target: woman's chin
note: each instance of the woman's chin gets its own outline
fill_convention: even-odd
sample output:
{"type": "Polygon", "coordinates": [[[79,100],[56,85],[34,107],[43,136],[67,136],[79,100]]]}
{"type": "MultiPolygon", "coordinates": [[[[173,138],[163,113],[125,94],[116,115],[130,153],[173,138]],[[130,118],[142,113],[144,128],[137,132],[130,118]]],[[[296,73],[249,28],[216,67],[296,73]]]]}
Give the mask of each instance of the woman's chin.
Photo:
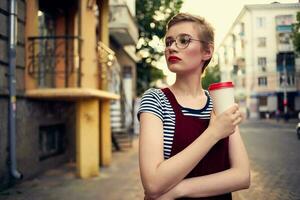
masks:
{"type": "Polygon", "coordinates": [[[169,71],[174,72],[172,73],[176,73],[185,70],[183,69],[178,65],[172,64],[171,63],[168,67],[169,71]]]}

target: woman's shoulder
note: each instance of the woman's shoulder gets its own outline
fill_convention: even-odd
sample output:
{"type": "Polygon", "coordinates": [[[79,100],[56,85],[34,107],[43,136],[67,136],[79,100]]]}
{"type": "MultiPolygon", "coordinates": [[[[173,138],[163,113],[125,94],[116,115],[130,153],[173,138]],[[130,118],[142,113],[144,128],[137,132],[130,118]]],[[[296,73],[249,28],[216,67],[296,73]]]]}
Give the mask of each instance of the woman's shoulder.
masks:
{"type": "Polygon", "coordinates": [[[141,99],[142,104],[154,104],[159,107],[159,108],[163,110],[167,105],[168,104],[168,100],[166,96],[162,90],[162,89],[155,88],[151,88],[147,90],[143,93],[142,100],[141,99]]]}
{"type": "Polygon", "coordinates": [[[147,94],[160,95],[162,92],[162,90],[157,88],[151,88],[147,89],[144,93],[144,95],[147,94]]]}
{"type": "Polygon", "coordinates": [[[157,101],[161,101],[164,97],[164,94],[161,89],[155,88],[149,88],[149,89],[145,91],[142,97],[142,99],[149,98],[153,98],[157,100],[157,101]]]}
{"type": "Polygon", "coordinates": [[[143,95],[141,100],[140,105],[138,112],[138,120],[139,118],[139,117],[142,112],[146,112],[151,113],[157,116],[163,121],[163,109],[164,105],[163,94],[161,90],[156,88],[151,88],[147,90],[146,90],[143,95]]]}

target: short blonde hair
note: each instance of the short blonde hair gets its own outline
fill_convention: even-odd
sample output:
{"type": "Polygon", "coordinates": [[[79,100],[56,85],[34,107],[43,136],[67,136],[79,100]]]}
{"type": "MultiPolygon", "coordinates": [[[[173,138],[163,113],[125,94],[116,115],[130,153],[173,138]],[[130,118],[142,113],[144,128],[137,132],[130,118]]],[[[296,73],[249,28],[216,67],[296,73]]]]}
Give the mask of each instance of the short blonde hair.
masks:
{"type": "MultiPolygon", "coordinates": [[[[208,50],[210,45],[214,46],[214,29],[204,18],[199,16],[193,15],[186,13],[178,13],[169,20],[166,27],[168,31],[172,26],[173,26],[179,23],[184,22],[193,22],[199,25],[199,39],[201,39],[203,45],[204,49],[208,50]]],[[[211,58],[207,60],[206,60],[203,67],[202,71],[204,71],[205,68],[209,63],[211,59],[211,58]]]]}

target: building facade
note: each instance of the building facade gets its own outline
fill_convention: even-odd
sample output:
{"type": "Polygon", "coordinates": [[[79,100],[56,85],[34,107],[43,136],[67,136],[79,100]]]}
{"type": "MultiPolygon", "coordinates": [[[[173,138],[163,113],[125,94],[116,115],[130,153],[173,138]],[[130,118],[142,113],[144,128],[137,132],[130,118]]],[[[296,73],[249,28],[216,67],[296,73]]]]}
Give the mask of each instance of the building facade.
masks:
{"type": "MultiPolygon", "coordinates": [[[[81,178],[86,178],[100,175],[99,166],[109,166],[112,158],[111,115],[111,101],[118,101],[122,96],[119,90],[112,90],[110,66],[114,65],[117,59],[123,59],[118,53],[122,47],[122,43],[116,48],[110,43],[110,8],[108,0],[67,0],[63,1],[55,0],[0,0],[0,108],[2,112],[0,116],[0,188],[5,188],[21,178],[27,179],[66,162],[72,162],[76,163],[77,176],[81,178]],[[9,93],[11,84],[16,87],[15,94],[9,93]],[[17,27],[16,32],[12,32],[12,27],[17,27]],[[13,37],[17,40],[12,45],[13,37]],[[7,78],[12,76],[12,82],[7,78]],[[16,26],[10,25],[16,22],[16,26]],[[16,125],[11,124],[12,120],[16,125]]],[[[126,66],[135,67],[134,59],[128,59],[128,53],[126,59],[118,63],[129,62],[126,66]]],[[[134,88],[133,80],[130,87],[134,88]]],[[[123,73],[119,78],[123,80],[123,73]]],[[[131,95],[135,89],[131,89],[131,95]]]]}
{"type": "Polygon", "coordinates": [[[236,100],[240,105],[245,115],[251,118],[262,118],[275,116],[275,113],[288,113],[290,117],[296,117],[300,109],[300,60],[295,53],[291,38],[292,25],[296,20],[296,15],[300,10],[300,3],[287,4],[273,3],[272,4],[250,5],[246,5],[242,10],[236,19],[217,50],[221,74],[222,81],[231,80],[235,83],[235,96],[236,100]]]}
{"type": "Polygon", "coordinates": [[[135,47],[139,38],[137,24],[135,18],[135,1],[115,0],[110,0],[110,17],[109,21],[110,39],[110,48],[115,52],[116,58],[115,62],[111,66],[109,90],[112,92],[119,93],[121,96],[120,100],[114,101],[111,102],[111,119],[112,133],[116,140],[123,136],[131,137],[133,132],[134,106],[134,101],[136,97],[136,67],[137,57],[135,53],[136,49],[135,47]]]}

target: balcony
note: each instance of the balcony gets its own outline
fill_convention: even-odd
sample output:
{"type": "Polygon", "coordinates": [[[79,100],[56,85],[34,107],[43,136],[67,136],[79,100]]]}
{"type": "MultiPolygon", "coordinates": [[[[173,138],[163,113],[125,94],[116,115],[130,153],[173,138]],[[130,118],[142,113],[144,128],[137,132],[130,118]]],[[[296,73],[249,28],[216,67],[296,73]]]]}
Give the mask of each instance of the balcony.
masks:
{"type": "Polygon", "coordinates": [[[295,68],[296,72],[300,72],[300,58],[295,58],[295,68]]]}
{"type": "Polygon", "coordinates": [[[298,72],[294,72],[292,73],[287,73],[287,75],[286,77],[284,73],[278,73],[278,79],[277,83],[278,83],[277,87],[277,91],[282,92],[285,90],[290,92],[297,91],[297,90],[299,83],[299,79],[300,73],[298,72]]]}
{"type": "Polygon", "coordinates": [[[79,37],[75,36],[47,36],[43,37],[29,37],[28,54],[29,64],[27,70],[28,75],[34,79],[36,84],[36,88],[60,88],[75,87],[79,87],[81,78],[80,57],[78,51],[80,41],[79,37]]]}
{"type": "Polygon", "coordinates": [[[119,99],[119,95],[114,94],[107,91],[90,88],[81,88],[81,81],[82,74],[81,69],[81,58],[79,52],[81,40],[78,36],[47,36],[43,37],[29,37],[28,54],[29,54],[28,59],[29,60],[27,70],[28,75],[34,80],[35,85],[35,89],[26,90],[26,95],[31,98],[42,99],[60,99],[75,100],[87,98],[115,99],[119,99]]]}
{"type": "Polygon", "coordinates": [[[113,4],[108,7],[110,7],[110,11],[109,28],[110,34],[119,44],[123,46],[128,45],[136,45],[138,40],[138,29],[133,17],[130,12],[126,4],[113,4]]]}

